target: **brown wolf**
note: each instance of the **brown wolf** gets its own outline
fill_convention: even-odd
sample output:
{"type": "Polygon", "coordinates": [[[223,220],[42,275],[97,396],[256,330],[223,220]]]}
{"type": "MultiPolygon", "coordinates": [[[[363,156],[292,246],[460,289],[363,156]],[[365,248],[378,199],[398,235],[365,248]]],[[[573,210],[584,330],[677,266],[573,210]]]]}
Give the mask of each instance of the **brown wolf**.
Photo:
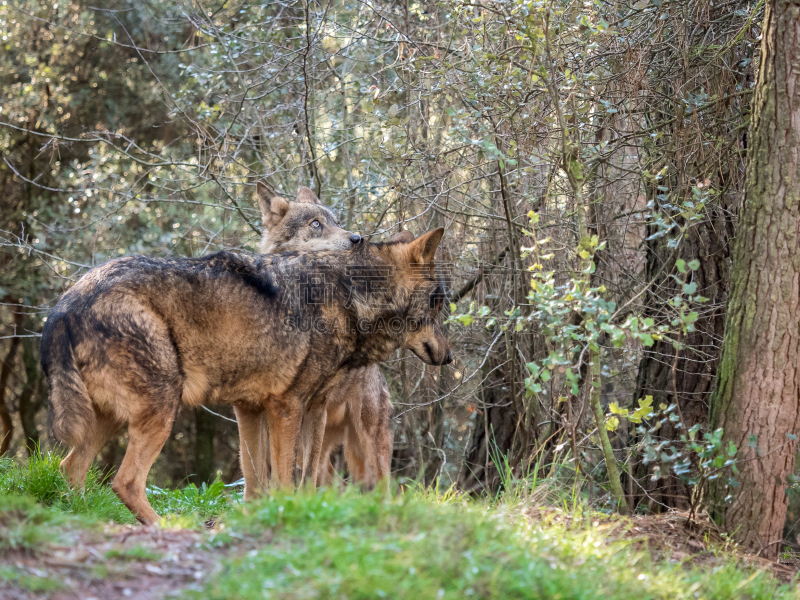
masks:
{"type": "MultiPolygon", "coordinates": [[[[329,485],[333,474],[329,456],[337,446],[344,444],[346,462],[353,478],[369,489],[389,477],[393,442],[390,429],[391,403],[388,385],[377,364],[360,369],[354,369],[347,374],[342,383],[329,391],[324,401],[327,408],[326,422],[319,468],[316,478],[317,485],[329,485]]],[[[333,233],[338,224],[309,188],[301,188],[294,203],[273,194],[264,185],[258,184],[258,201],[262,212],[264,229],[259,251],[263,254],[302,250],[309,245],[307,229],[303,226],[311,219],[321,219],[324,214],[331,224],[316,238],[315,243],[320,245],[330,238],[337,239],[333,233]]],[[[257,486],[264,487],[268,477],[263,460],[260,466],[255,464],[242,436],[240,440],[243,469],[245,473],[245,498],[249,499],[255,494],[257,486]]],[[[413,242],[414,236],[409,231],[393,236],[392,241],[413,242]]],[[[259,417],[266,425],[264,414],[258,416],[250,415],[247,422],[259,417]]],[[[332,244],[327,244],[325,249],[336,249],[332,244]]],[[[262,436],[261,444],[266,447],[266,440],[262,436]]]]}
{"type": "MultiPolygon", "coordinates": [[[[444,230],[438,228],[409,243],[380,244],[358,243],[348,250],[263,255],[223,252],[192,259],[163,259],[137,256],[115,259],[89,272],[62,296],[47,320],[42,335],[42,364],[49,383],[54,436],[72,449],[61,464],[73,486],[81,487],[92,459],[118,427],[128,423],[129,445],[112,488],[139,520],[150,525],[159,519],[144,495],[147,475],[170,432],[180,404],[197,405],[207,401],[233,403],[239,418],[266,409],[271,470],[280,485],[291,485],[304,418],[312,424],[304,447],[310,448],[309,467],[318,465],[326,416],[325,395],[351,371],[385,360],[398,347],[408,348],[429,364],[447,364],[453,358],[436,319],[445,295],[435,276],[433,259],[444,230]]],[[[239,429],[257,449],[260,422],[239,429]]]]}

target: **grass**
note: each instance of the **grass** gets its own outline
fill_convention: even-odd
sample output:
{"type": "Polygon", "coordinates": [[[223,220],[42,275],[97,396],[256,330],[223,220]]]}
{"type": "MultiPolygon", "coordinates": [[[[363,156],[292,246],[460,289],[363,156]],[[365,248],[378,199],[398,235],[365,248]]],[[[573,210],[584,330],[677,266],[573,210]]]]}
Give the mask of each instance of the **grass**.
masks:
{"type": "MultiPolygon", "coordinates": [[[[135,522],[133,516],[113,492],[99,469],[90,469],[87,475],[85,489],[81,492],[72,491],[58,468],[63,455],[52,452],[34,455],[25,465],[7,458],[0,459],[0,498],[11,496],[30,496],[41,504],[66,514],[81,515],[100,521],[110,521],[122,524],[135,522]]],[[[240,494],[227,492],[222,482],[218,481],[209,486],[204,484],[199,488],[192,484],[178,490],[165,490],[155,487],[148,488],[148,498],[157,513],[164,516],[168,525],[195,526],[230,509],[241,501],[240,494]]]]}
{"type": "Polygon", "coordinates": [[[68,519],[63,513],[43,506],[30,496],[6,495],[0,494],[0,553],[15,550],[30,552],[34,550],[59,539],[63,526],[68,519]]]}
{"type": "Polygon", "coordinates": [[[106,553],[106,558],[111,559],[134,561],[157,561],[161,559],[162,554],[140,546],[136,546],[132,548],[123,548],[119,549],[115,548],[106,553]]]}
{"type": "Polygon", "coordinates": [[[53,592],[61,590],[64,587],[62,583],[53,578],[42,575],[44,574],[33,575],[11,566],[0,566],[0,582],[5,582],[13,584],[16,587],[32,592],[53,592]]]}
{"type": "MultiPolygon", "coordinates": [[[[218,599],[391,598],[437,599],[492,598],[648,600],[653,599],[800,599],[793,585],[781,585],[768,573],[750,568],[733,557],[723,555],[706,566],[652,560],[650,555],[619,535],[609,538],[607,529],[591,525],[594,517],[577,499],[568,521],[528,517],[531,494],[515,494],[486,501],[469,500],[453,492],[414,490],[389,498],[380,494],[362,494],[353,490],[282,493],[245,505],[219,483],[199,489],[192,486],[176,491],[152,490],[150,498],[167,522],[202,529],[203,519],[212,516],[218,520],[202,551],[213,552],[219,571],[208,576],[203,590],[181,590],[183,597],[218,599]]],[[[133,519],[94,471],[83,494],[71,493],[58,472],[59,456],[46,454],[24,465],[11,461],[0,463],[0,552],[41,550],[41,544],[100,522],[130,523],[133,519]]],[[[158,552],[139,547],[106,550],[106,558],[133,561],[158,561],[158,552]]],[[[6,568],[0,571],[0,579],[26,588],[25,574],[6,568]]]]}
{"type": "Polygon", "coordinates": [[[271,533],[271,541],[223,562],[222,572],[196,598],[293,598],[444,598],[629,599],[750,598],[754,599],[797,598],[791,586],[781,586],[767,573],[747,570],[731,560],[714,569],[700,569],[687,564],[653,563],[647,553],[633,549],[632,542],[621,539],[610,541],[585,518],[570,527],[523,518],[521,511],[512,507],[488,509],[483,503],[456,498],[443,504],[421,494],[405,494],[388,501],[378,495],[328,492],[313,494],[278,495],[231,513],[215,543],[223,544],[271,533]]]}

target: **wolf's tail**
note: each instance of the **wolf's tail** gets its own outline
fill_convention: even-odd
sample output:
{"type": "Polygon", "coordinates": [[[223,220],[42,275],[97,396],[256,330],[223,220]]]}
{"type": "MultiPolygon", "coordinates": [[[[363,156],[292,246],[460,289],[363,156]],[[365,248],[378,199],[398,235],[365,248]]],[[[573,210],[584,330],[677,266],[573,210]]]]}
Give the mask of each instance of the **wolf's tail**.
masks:
{"type": "Polygon", "coordinates": [[[55,313],[48,319],[42,332],[41,345],[42,367],[49,383],[50,417],[54,437],[69,447],[76,447],[87,435],[95,420],[93,403],[75,362],[68,321],[65,315],[55,313]]]}

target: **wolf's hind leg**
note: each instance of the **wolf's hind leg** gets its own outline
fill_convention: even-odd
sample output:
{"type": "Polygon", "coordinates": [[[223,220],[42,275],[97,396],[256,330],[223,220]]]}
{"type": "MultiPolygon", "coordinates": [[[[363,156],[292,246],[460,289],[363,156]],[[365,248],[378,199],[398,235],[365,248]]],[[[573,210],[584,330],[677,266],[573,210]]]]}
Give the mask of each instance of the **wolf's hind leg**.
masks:
{"type": "Polygon", "coordinates": [[[317,487],[328,487],[332,485],[336,473],[331,460],[331,455],[335,448],[341,444],[343,440],[343,432],[341,426],[332,427],[326,422],[319,468],[316,479],[317,487]]]}
{"type": "Polygon", "coordinates": [[[269,471],[268,430],[266,411],[263,407],[252,407],[248,405],[235,405],[234,410],[239,431],[240,451],[240,463],[245,481],[244,500],[248,501],[256,497],[264,490],[268,489],[269,471]]]}
{"type": "Polygon", "coordinates": [[[304,431],[304,452],[303,475],[304,484],[312,488],[315,487],[320,464],[320,459],[322,454],[326,420],[327,422],[327,411],[324,403],[321,403],[309,409],[305,416],[303,427],[304,431]]]}
{"type": "Polygon", "coordinates": [[[158,522],[159,518],[146,498],[146,480],[150,469],[170,434],[175,414],[175,409],[164,407],[159,410],[154,410],[145,416],[144,411],[131,420],[128,427],[129,443],[121,465],[112,485],[113,490],[139,521],[147,525],[152,525],[158,522]]]}
{"type": "Polygon", "coordinates": [[[344,447],[344,452],[348,470],[351,476],[351,481],[356,482],[371,490],[368,479],[369,468],[368,459],[370,449],[369,446],[370,442],[364,432],[362,424],[353,418],[348,424],[344,447]]]}
{"type": "Polygon", "coordinates": [[[87,428],[85,437],[75,446],[71,450],[66,458],[60,462],[60,466],[73,489],[82,489],[85,484],[86,475],[93,460],[108,440],[122,426],[113,416],[99,412],[95,407],[94,422],[87,428]]]}
{"type": "Polygon", "coordinates": [[[375,466],[375,471],[376,485],[384,492],[388,492],[390,488],[391,462],[393,447],[393,443],[392,432],[387,422],[382,422],[377,427],[373,436],[373,458],[375,466]]]}

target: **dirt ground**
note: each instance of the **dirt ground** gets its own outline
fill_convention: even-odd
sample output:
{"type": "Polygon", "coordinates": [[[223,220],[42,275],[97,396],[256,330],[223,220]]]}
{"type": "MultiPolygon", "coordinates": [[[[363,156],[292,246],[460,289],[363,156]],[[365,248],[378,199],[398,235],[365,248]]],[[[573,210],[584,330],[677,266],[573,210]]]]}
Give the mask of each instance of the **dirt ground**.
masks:
{"type": "Polygon", "coordinates": [[[208,546],[202,533],[197,531],[160,529],[137,526],[108,525],[103,532],[80,532],[69,546],[52,546],[44,553],[34,556],[16,553],[4,556],[0,563],[36,580],[45,588],[55,584],[59,589],[32,592],[30,584],[20,587],[0,579],[0,600],[23,600],[47,598],[51,600],[115,600],[119,599],[154,600],[170,597],[178,591],[192,588],[201,589],[205,578],[212,572],[219,557],[208,546]]]}

